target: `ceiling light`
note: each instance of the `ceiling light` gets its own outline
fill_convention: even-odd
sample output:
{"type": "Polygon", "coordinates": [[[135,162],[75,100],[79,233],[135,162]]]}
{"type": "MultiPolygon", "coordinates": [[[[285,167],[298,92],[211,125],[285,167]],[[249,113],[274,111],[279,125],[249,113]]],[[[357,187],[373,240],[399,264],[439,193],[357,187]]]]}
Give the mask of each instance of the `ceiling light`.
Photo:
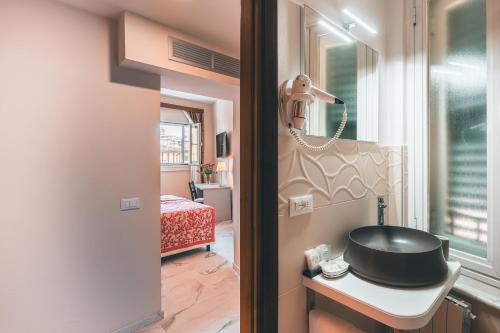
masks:
{"type": "Polygon", "coordinates": [[[457,71],[442,69],[433,69],[432,72],[436,74],[442,74],[456,76],[461,76],[464,74],[457,71]]]}
{"type": "Polygon", "coordinates": [[[344,33],[339,29],[334,27],[326,22],[322,20],[319,20],[318,22],[318,26],[319,25],[326,28],[331,32],[338,36],[339,37],[343,40],[349,43],[353,42],[353,41],[349,36],[344,33]]]}
{"type": "Polygon", "coordinates": [[[479,66],[467,64],[466,63],[462,63],[453,61],[449,61],[448,64],[453,66],[465,68],[470,69],[479,70],[480,68],[479,66]]]}
{"type": "Polygon", "coordinates": [[[445,10],[448,11],[453,9],[469,1],[470,0],[457,0],[453,2],[444,7],[445,10]]]}
{"type": "Polygon", "coordinates": [[[373,34],[377,34],[377,31],[351,12],[347,9],[343,9],[342,12],[348,16],[357,23],[368,31],[373,34]]]}

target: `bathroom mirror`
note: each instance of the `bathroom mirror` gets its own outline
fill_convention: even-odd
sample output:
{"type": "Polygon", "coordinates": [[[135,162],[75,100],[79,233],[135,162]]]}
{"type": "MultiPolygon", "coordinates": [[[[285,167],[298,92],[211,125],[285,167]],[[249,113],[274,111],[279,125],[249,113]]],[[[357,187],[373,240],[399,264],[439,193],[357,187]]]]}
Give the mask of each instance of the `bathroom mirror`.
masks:
{"type": "MultiPolygon", "coordinates": [[[[347,28],[335,23],[309,7],[305,6],[302,10],[302,18],[303,26],[301,39],[302,43],[302,63],[305,74],[310,77],[314,85],[336,96],[345,102],[347,106],[348,118],[345,129],[340,138],[343,139],[378,142],[378,98],[379,94],[378,53],[367,45],[356,39],[349,33],[347,28]]],[[[342,119],[343,107],[318,101],[311,105],[306,116],[305,134],[310,136],[333,137],[342,119]]]]}

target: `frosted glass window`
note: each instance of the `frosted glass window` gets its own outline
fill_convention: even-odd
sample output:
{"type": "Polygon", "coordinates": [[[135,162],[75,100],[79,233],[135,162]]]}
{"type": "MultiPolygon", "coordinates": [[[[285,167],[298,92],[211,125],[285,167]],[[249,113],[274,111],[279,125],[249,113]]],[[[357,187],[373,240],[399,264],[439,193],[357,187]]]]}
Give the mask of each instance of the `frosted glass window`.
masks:
{"type": "Polygon", "coordinates": [[[485,258],[487,254],[487,136],[487,88],[486,65],[486,15],[485,0],[431,0],[429,8],[429,106],[430,128],[430,226],[431,232],[449,237],[452,248],[485,258]]]}
{"type": "MultiPolygon", "coordinates": [[[[336,96],[344,101],[349,107],[349,120],[346,124],[343,132],[341,138],[355,140],[357,139],[357,93],[358,89],[357,85],[358,75],[357,69],[358,66],[357,43],[351,43],[349,44],[330,47],[326,49],[326,91],[336,96]]],[[[333,137],[342,120],[342,116],[344,109],[342,106],[327,104],[325,109],[327,109],[325,122],[327,131],[326,136],[333,137]]]]}

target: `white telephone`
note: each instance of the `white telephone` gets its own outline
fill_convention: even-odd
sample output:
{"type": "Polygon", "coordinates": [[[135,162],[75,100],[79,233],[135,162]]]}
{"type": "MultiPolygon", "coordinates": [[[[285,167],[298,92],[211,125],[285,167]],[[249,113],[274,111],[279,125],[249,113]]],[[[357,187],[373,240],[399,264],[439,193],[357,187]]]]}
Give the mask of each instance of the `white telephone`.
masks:
{"type": "Polygon", "coordinates": [[[313,86],[309,77],[303,74],[299,74],[294,80],[287,80],[280,86],[279,97],[279,112],[282,124],[290,129],[290,133],[296,140],[299,144],[313,151],[322,151],[328,149],[341,135],[347,120],[347,109],[345,103],[333,95],[313,86]],[[316,97],[330,104],[340,104],[344,105],[344,110],[341,123],[336,133],[332,139],[324,145],[318,146],[314,146],[307,143],[301,138],[300,134],[306,118],[306,108],[316,100],[316,97]]]}

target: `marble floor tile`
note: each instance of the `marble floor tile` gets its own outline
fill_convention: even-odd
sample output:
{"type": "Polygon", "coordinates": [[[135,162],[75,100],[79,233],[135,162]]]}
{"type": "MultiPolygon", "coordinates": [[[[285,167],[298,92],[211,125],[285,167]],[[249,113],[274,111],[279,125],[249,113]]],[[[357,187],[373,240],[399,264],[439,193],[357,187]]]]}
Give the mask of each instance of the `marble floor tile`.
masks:
{"type": "Polygon", "coordinates": [[[231,223],[226,222],[216,225],[216,242],[209,253],[202,248],[167,257],[162,260],[161,276],[162,286],[162,309],[164,313],[164,319],[138,332],[143,333],[239,333],[239,278],[232,268],[233,256],[233,229],[231,223]]]}
{"type": "Polygon", "coordinates": [[[233,225],[231,221],[227,222],[222,222],[216,225],[216,243],[212,247],[212,251],[213,251],[225,258],[232,264],[234,260],[234,252],[233,250],[234,246],[233,229],[233,225]]]}

